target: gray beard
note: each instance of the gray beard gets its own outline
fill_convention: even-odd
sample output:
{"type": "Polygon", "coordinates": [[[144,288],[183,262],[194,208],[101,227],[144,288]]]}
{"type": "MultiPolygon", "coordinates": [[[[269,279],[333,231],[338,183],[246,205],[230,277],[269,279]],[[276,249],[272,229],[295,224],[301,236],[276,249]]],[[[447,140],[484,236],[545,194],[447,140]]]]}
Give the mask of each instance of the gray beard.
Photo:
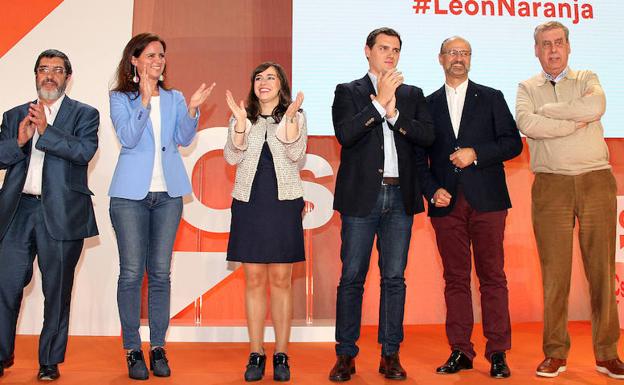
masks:
{"type": "Polygon", "coordinates": [[[51,100],[56,100],[60,98],[64,93],[65,92],[66,84],[61,85],[63,86],[59,86],[56,90],[50,91],[45,90],[41,88],[37,89],[38,96],[40,99],[51,100]]]}

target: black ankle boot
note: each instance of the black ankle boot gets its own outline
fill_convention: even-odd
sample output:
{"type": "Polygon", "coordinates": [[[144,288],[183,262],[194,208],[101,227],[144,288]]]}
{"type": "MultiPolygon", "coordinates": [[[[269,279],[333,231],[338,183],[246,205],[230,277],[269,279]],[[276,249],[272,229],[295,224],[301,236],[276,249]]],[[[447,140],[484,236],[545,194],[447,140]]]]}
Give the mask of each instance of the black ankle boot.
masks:
{"type": "Polygon", "coordinates": [[[265,372],[266,356],[265,354],[261,354],[254,352],[252,352],[249,357],[249,359],[244,376],[245,381],[249,382],[253,381],[257,381],[263,378],[265,372]]]}
{"type": "Polygon", "coordinates": [[[130,379],[143,380],[148,380],[149,374],[144,359],[143,352],[140,350],[133,350],[128,352],[126,356],[127,363],[129,375],[130,379]]]}
{"type": "Polygon", "coordinates": [[[3,376],[4,372],[4,369],[13,366],[14,362],[14,356],[12,353],[11,355],[8,359],[4,360],[0,360],[0,377],[3,376]]]}
{"type": "Polygon", "coordinates": [[[164,348],[160,347],[156,347],[150,351],[150,370],[152,370],[155,376],[160,377],[168,377],[171,375],[171,371],[168,362],[164,348]]]}
{"type": "Polygon", "coordinates": [[[273,354],[273,371],[274,369],[273,377],[274,381],[290,381],[290,371],[288,361],[288,356],[284,353],[280,353],[273,354]]]}

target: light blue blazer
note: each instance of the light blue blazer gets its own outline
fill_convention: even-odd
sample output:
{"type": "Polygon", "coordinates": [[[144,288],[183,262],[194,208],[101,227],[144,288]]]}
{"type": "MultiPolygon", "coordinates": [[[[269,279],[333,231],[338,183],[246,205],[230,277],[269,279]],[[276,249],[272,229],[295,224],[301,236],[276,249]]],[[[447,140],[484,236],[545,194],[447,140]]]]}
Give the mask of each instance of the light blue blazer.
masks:
{"type": "MultiPolygon", "coordinates": [[[[154,135],[150,115],[150,108],[143,108],[140,96],[134,99],[135,93],[114,92],[110,93],[110,113],[114,128],[122,147],[109,190],[109,196],[137,200],[144,199],[148,194],[154,165],[155,147],[154,135]]],[[[191,185],[178,150],[178,146],[188,146],[194,138],[199,117],[199,111],[194,119],[189,117],[185,100],[181,92],[174,90],[165,90],[160,87],[161,133],[161,139],[162,165],[168,193],[172,197],[184,196],[192,191],[191,185]]]]}

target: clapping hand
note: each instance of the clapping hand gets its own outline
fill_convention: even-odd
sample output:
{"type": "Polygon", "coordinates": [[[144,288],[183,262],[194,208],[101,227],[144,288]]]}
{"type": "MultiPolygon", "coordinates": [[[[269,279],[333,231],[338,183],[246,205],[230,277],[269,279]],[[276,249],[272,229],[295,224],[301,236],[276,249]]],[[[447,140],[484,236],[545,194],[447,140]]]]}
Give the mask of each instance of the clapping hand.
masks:
{"type": "Polygon", "coordinates": [[[404,79],[402,73],[394,68],[380,75],[377,81],[377,100],[386,110],[390,112],[389,110],[394,111],[395,97],[396,89],[402,84],[404,79]]]}
{"type": "Polygon", "coordinates": [[[39,103],[31,103],[29,107],[29,113],[28,117],[31,123],[38,131],[39,135],[43,135],[47,126],[47,119],[45,113],[43,104],[39,103]]]}
{"type": "Polygon", "coordinates": [[[304,99],[304,95],[301,91],[297,93],[296,100],[292,102],[287,109],[285,113],[286,118],[292,123],[294,120],[296,116],[296,112],[300,109],[304,99]]]}
{"type": "MultiPolygon", "coordinates": [[[[393,95],[389,102],[385,105],[382,105],[382,106],[386,112],[385,118],[391,119],[395,117],[396,113],[396,97],[397,96],[393,95]]],[[[377,100],[376,99],[375,95],[371,94],[369,95],[371,100],[372,101],[377,100]]]]}
{"type": "Polygon", "coordinates": [[[207,99],[207,98],[211,93],[216,84],[214,81],[211,86],[208,88],[204,82],[200,86],[190,98],[188,107],[189,117],[195,118],[198,107],[202,105],[207,99]]]}
{"type": "Polygon", "coordinates": [[[36,128],[32,123],[28,114],[20,123],[18,127],[18,135],[17,140],[19,147],[23,147],[33,136],[36,128]]]}
{"type": "Polygon", "coordinates": [[[236,102],[230,90],[226,90],[226,101],[232,113],[238,124],[243,124],[243,128],[246,122],[247,114],[244,103],[242,99],[237,106],[236,102]]]}
{"type": "Polygon", "coordinates": [[[141,96],[142,104],[146,109],[149,104],[152,96],[156,86],[156,81],[149,79],[147,65],[144,68],[140,77],[139,87],[139,91],[141,96]]]}

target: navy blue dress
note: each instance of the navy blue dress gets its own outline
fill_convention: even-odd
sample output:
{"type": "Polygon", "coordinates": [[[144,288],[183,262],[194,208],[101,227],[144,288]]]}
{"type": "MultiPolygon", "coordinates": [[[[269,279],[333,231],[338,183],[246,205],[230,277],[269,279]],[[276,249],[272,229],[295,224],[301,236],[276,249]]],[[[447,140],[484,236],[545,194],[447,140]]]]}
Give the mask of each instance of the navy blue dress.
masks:
{"type": "Polygon", "coordinates": [[[248,263],[291,263],[305,260],[302,223],[303,197],[292,200],[278,200],[277,180],[272,155],[268,144],[265,139],[253,183],[249,203],[233,199],[231,208],[232,216],[227,255],[227,260],[248,263]]]}

